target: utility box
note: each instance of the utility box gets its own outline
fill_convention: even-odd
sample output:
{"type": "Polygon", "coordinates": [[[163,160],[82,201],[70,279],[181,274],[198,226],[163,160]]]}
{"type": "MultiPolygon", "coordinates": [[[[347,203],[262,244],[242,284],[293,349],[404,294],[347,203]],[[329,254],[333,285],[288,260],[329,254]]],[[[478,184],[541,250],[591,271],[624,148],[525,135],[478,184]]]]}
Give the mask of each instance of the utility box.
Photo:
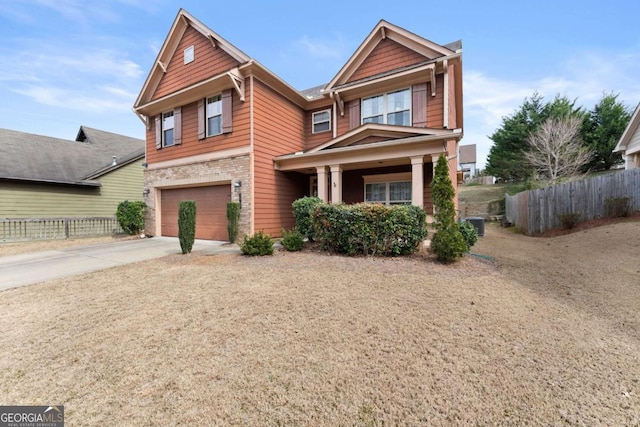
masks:
{"type": "Polygon", "coordinates": [[[484,236],[484,218],[482,217],[467,217],[469,218],[465,218],[465,220],[471,223],[476,229],[478,233],[478,236],[484,236]]]}

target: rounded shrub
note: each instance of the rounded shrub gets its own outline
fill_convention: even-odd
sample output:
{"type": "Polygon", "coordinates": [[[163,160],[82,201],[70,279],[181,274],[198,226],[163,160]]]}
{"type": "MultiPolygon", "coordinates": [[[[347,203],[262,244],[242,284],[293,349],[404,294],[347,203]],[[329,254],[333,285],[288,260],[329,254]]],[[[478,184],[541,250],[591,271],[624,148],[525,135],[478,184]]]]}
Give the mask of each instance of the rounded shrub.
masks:
{"type": "Polygon", "coordinates": [[[121,227],[125,233],[132,235],[137,234],[144,229],[144,217],[147,207],[145,202],[141,201],[130,201],[126,200],[119,203],[117,208],[116,217],[121,227]]]}
{"type": "Polygon", "coordinates": [[[467,244],[467,251],[477,242],[478,238],[478,232],[476,228],[470,222],[465,220],[459,223],[459,230],[467,244]]]}
{"type": "Polygon", "coordinates": [[[283,228],[282,231],[282,235],[283,237],[281,243],[284,248],[288,251],[298,251],[302,250],[304,243],[304,236],[298,231],[295,228],[288,232],[283,228]]]}
{"type": "Polygon", "coordinates": [[[272,255],[274,250],[273,247],[273,239],[262,231],[260,231],[251,236],[245,236],[242,244],[240,248],[243,254],[251,256],[257,256],[272,255]]]}
{"type": "Polygon", "coordinates": [[[454,262],[460,259],[468,249],[468,245],[459,229],[456,227],[449,227],[449,228],[438,230],[433,237],[431,241],[431,250],[439,261],[446,263],[454,262]]]}

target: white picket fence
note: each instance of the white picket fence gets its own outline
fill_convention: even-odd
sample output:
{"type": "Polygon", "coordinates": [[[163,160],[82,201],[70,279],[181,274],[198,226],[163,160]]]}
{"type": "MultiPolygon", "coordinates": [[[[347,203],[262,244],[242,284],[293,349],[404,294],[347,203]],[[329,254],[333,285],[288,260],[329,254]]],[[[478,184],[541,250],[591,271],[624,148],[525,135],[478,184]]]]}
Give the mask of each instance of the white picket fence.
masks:
{"type": "Polygon", "coordinates": [[[64,239],[69,238],[110,235],[124,232],[115,217],[69,217],[67,218],[10,218],[0,219],[0,242],[36,240],[64,239]]]}
{"type": "Polygon", "coordinates": [[[527,191],[511,196],[506,195],[506,219],[528,235],[536,235],[561,226],[559,215],[577,213],[581,221],[607,217],[606,204],[607,199],[621,198],[625,197],[629,199],[629,205],[632,212],[640,210],[640,169],[628,170],[571,182],[541,189],[527,191]]]}

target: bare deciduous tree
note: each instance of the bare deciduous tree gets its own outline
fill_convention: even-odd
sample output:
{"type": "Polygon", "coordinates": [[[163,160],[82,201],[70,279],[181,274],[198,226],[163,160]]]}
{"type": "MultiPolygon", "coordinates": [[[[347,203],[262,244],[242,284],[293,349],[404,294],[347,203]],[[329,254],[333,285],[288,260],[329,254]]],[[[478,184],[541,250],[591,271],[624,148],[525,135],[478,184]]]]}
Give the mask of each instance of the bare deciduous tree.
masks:
{"type": "Polygon", "coordinates": [[[526,160],[536,169],[538,173],[552,184],[556,183],[560,179],[566,179],[580,176],[580,169],[589,162],[592,154],[583,146],[580,140],[580,129],[582,122],[581,117],[571,116],[549,119],[541,125],[537,131],[530,135],[528,139],[529,149],[525,154],[526,160]]]}

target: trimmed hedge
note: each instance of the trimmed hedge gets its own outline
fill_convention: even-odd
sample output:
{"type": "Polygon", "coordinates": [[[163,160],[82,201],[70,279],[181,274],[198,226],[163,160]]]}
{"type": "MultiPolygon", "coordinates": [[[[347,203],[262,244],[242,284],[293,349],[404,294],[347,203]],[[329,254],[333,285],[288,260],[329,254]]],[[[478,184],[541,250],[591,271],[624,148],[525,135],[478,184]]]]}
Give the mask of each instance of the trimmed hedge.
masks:
{"type": "Polygon", "coordinates": [[[178,217],[178,236],[181,249],[183,254],[190,253],[192,249],[195,240],[196,222],[196,202],[192,200],[188,200],[179,202],[178,217]]]}
{"type": "Polygon", "coordinates": [[[312,215],[315,239],[322,243],[323,248],[329,251],[351,255],[381,255],[388,256],[405,255],[413,253],[417,250],[419,243],[426,238],[427,234],[425,213],[421,208],[410,205],[387,206],[375,204],[335,205],[323,203],[317,206],[312,215]]]}
{"type": "Polygon", "coordinates": [[[295,229],[299,231],[302,235],[310,240],[314,240],[314,228],[312,218],[312,214],[317,206],[323,203],[321,199],[317,197],[303,197],[292,202],[293,213],[295,220],[295,229]]]}
{"type": "Polygon", "coordinates": [[[237,202],[228,202],[227,205],[228,232],[229,241],[233,244],[235,242],[238,234],[238,223],[240,215],[240,204],[237,202]]]}

